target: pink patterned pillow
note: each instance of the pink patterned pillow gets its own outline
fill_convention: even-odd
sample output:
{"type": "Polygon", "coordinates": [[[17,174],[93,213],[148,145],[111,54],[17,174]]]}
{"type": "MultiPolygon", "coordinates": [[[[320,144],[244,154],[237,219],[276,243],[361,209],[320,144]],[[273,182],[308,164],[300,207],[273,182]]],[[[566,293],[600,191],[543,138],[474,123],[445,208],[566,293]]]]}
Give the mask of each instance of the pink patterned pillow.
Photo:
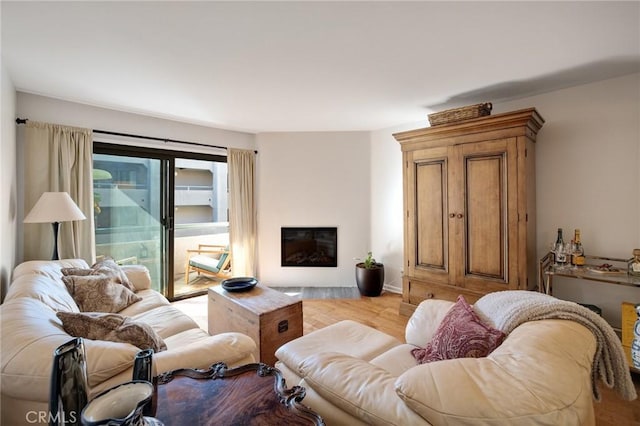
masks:
{"type": "Polygon", "coordinates": [[[502,331],[495,329],[484,324],[461,294],[455,303],[447,313],[438,327],[431,341],[423,348],[412,349],[412,354],[420,364],[435,361],[450,359],[470,357],[477,358],[486,356],[501,344],[506,336],[502,331]]]}

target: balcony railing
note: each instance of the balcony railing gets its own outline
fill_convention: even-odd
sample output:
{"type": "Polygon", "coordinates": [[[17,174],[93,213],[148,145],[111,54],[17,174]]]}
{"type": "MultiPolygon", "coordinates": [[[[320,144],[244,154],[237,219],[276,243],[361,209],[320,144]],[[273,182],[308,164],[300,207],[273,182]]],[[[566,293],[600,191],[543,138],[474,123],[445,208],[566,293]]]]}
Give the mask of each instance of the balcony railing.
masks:
{"type": "Polygon", "coordinates": [[[174,201],[176,206],[208,206],[213,207],[214,203],[214,194],[212,186],[201,186],[190,185],[186,186],[175,186],[175,199],[174,201]]]}

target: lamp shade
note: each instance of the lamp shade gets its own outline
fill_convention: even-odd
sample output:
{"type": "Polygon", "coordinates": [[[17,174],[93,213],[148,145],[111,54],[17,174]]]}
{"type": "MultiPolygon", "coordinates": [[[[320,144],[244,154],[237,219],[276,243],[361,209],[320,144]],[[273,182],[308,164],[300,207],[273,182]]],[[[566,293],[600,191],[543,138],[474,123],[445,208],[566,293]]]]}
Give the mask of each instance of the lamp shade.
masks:
{"type": "Polygon", "coordinates": [[[24,223],[49,223],[82,220],[86,219],[86,217],[71,198],[67,192],[44,192],[24,220],[24,223]]]}

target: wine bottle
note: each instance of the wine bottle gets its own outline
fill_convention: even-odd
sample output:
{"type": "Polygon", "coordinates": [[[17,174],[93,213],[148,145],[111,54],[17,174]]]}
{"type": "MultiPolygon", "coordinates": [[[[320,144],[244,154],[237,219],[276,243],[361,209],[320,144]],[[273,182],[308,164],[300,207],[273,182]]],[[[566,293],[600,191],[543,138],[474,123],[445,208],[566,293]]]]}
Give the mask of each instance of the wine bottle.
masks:
{"type": "Polygon", "coordinates": [[[556,261],[559,263],[563,264],[567,262],[566,255],[564,249],[563,231],[562,228],[558,228],[557,233],[557,239],[555,245],[555,251],[556,261]]]}
{"type": "Polygon", "coordinates": [[[583,266],[585,263],[584,251],[583,246],[581,242],[581,233],[579,229],[575,229],[574,234],[574,242],[572,258],[572,264],[576,266],[583,266]]]}

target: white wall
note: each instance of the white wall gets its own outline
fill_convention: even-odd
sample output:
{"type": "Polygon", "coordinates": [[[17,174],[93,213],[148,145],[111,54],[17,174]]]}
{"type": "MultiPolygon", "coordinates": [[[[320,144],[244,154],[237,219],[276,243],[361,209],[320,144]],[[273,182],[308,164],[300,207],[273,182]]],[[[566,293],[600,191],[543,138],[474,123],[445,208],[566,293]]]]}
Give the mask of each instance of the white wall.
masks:
{"type": "Polygon", "coordinates": [[[0,108],[0,243],[0,301],[3,300],[9,285],[12,271],[16,261],[16,254],[17,201],[16,146],[16,127],[15,123],[16,101],[16,91],[12,81],[4,65],[0,64],[1,93],[0,108]]]}
{"type": "MultiPolygon", "coordinates": [[[[493,114],[535,106],[546,121],[538,135],[536,147],[537,201],[537,235],[538,257],[544,255],[548,244],[554,240],[557,228],[562,226],[568,239],[572,236],[574,228],[581,228],[586,254],[628,258],[634,248],[640,248],[640,73],[552,92],[508,103],[494,103],[493,114]]],[[[379,252],[392,276],[386,282],[393,283],[400,279],[396,272],[402,270],[402,258],[394,247],[402,247],[401,217],[402,201],[398,194],[402,171],[398,144],[391,134],[402,129],[394,128],[372,132],[372,177],[378,181],[372,188],[372,223],[371,232],[374,251],[379,252]],[[395,206],[400,209],[399,217],[395,206]]],[[[603,309],[603,316],[616,327],[620,324],[620,304],[622,300],[640,303],[640,288],[601,284],[583,280],[555,279],[554,284],[554,295],[567,300],[598,305],[603,309]]],[[[402,127],[411,128],[427,127],[427,117],[423,123],[415,123],[402,127]]]]}
{"type": "MultiPolygon", "coordinates": [[[[17,92],[17,116],[32,120],[102,130],[179,140],[233,148],[255,149],[255,138],[253,134],[224,130],[118,111],[65,101],[26,93],[17,92]]],[[[219,155],[220,151],[212,148],[175,144],[166,144],[162,142],[147,142],[137,139],[124,139],[96,134],[93,139],[135,145],[195,152],[208,152],[219,155]]],[[[18,178],[18,218],[24,217],[23,205],[24,181],[19,173],[18,178]]],[[[22,261],[22,228],[21,221],[18,225],[18,261],[22,261]]],[[[23,159],[21,151],[18,147],[18,164],[29,159],[23,159]]],[[[19,140],[22,132],[18,132],[19,140]]]]}
{"type": "Polygon", "coordinates": [[[535,106],[545,120],[536,145],[538,254],[544,253],[551,242],[555,241],[557,228],[562,227],[570,240],[576,227],[580,229],[587,254],[599,254],[617,257],[631,257],[632,248],[640,247],[640,161],[640,73],[557,91],[514,102],[498,105],[498,112],[531,106],[535,106]]]}
{"type": "Polygon", "coordinates": [[[392,137],[392,133],[423,127],[425,123],[410,123],[400,126],[371,132],[371,224],[370,232],[374,257],[385,265],[385,290],[401,293],[402,289],[403,259],[404,254],[403,225],[403,193],[402,170],[402,154],[399,143],[392,137]]]}
{"type": "Polygon", "coordinates": [[[368,132],[327,132],[323,133],[264,133],[256,136],[260,159],[258,171],[258,243],[259,248],[258,273],[261,282],[271,286],[355,286],[354,257],[364,257],[370,249],[370,181],[370,149],[368,132]],[[291,226],[338,226],[338,268],[314,267],[280,267],[280,228],[291,226]]]}
{"type": "MultiPolygon", "coordinates": [[[[255,149],[254,134],[219,129],[113,110],[20,92],[17,93],[17,114],[22,118],[65,125],[74,126],[163,138],[180,140],[227,147],[255,149]]],[[[159,148],[193,150],[199,149],[190,146],[165,144],[161,142],[152,142],[159,148]]],[[[100,135],[93,136],[97,139],[100,135]]]]}

